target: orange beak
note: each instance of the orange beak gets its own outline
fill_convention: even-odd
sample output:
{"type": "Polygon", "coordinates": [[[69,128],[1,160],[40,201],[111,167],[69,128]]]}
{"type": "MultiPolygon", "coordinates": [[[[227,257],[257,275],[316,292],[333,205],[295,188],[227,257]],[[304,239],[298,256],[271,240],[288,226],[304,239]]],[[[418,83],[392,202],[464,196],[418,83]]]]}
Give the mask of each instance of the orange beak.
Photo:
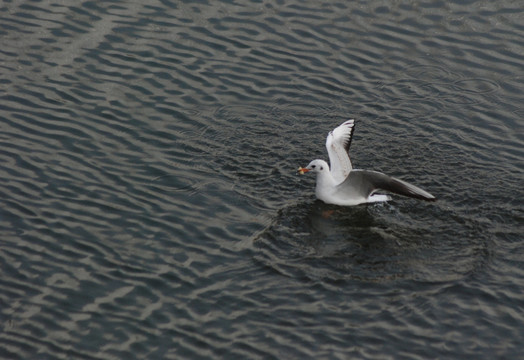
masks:
{"type": "Polygon", "coordinates": [[[304,175],[302,174],[309,172],[310,170],[306,168],[300,167],[299,166],[298,170],[297,170],[300,175],[304,175]]]}

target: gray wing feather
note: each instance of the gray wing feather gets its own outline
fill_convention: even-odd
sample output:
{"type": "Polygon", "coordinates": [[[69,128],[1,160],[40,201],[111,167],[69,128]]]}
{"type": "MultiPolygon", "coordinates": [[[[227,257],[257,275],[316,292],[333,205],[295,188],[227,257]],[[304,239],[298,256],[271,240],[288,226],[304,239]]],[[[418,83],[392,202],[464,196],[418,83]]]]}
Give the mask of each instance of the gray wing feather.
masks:
{"type": "Polygon", "coordinates": [[[384,174],[379,172],[367,170],[353,170],[344,182],[339,185],[339,190],[344,193],[351,196],[361,196],[366,198],[376,192],[381,190],[405,196],[428,201],[433,201],[437,199],[434,196],[418,187],[396,178],[384,174]]]}

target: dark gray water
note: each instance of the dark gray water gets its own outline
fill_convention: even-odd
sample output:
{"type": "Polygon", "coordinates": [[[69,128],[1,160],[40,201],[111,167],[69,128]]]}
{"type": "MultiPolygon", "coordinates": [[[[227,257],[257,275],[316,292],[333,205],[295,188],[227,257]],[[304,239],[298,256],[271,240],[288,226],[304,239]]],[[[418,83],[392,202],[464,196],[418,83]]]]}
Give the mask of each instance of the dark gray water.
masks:
{"type": "Polygon", "coordinates": [[[524,352],[524,174],[524,9],[520,1],[399,2],[383,1],[124,1],[3,1],[0,6],[0,197],[0,357],[7,359],[451,359],[517,359],[524,352]],[[326,157],[324,143],[327,132],[349,117],[358,120],[351,153],[356,167],[379,170],[412,182],[439,197],[439,202],[429,203],[398,197],[389,203],[343,209],[314,201],[314,178],[295,176],[295,169],[318,157],[326,157]]]}

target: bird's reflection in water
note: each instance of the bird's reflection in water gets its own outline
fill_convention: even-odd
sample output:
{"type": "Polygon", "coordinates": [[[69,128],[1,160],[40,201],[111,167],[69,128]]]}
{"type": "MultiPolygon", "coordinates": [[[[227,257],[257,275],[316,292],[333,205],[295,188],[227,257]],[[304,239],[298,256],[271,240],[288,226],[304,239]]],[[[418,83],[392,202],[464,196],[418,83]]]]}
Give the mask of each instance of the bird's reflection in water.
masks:
{"type": "Polygon", "coordinates": [[[398,233],[384,215],[390,213],[392,205],[386,203],[351,207],[343,207],[325,204],[318,200],[312,203],[298,203],[281,210],[271,224],[255,238],[254,245],[258,249],[255,258],[266,266],[286,276],[305,276],[311,279],[330,279],[336,281],[351,278],[356,278],[374,281],[405,276],[405,260],[402,255],[406,249],[397,242],[398,233]]]}

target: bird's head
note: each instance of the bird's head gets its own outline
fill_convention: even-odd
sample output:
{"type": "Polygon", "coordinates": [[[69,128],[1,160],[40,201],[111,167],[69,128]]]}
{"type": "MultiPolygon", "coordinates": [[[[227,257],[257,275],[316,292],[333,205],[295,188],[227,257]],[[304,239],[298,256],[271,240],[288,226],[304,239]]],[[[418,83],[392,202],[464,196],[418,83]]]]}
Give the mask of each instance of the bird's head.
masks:
{"type": "Polygon", "coordinates": [[[310,162],[307,167],[303,168],[304,167],[300,167],[297,172],[301,175],[308,172],[320,173],[324,171],[329,171],[329,167],[327,163],[323,160],[317,159],[310,162]]]}

